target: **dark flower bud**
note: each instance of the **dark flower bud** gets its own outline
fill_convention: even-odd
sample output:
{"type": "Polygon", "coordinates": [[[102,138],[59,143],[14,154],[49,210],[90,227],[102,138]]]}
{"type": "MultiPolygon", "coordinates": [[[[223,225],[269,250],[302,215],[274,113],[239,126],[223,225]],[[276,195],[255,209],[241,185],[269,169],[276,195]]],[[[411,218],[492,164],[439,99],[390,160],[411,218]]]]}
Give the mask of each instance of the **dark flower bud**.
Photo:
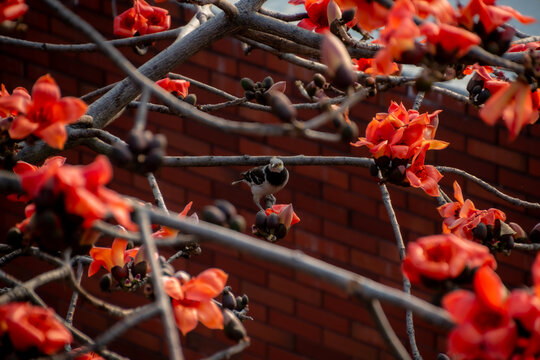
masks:
{"type": "Polygon", "coordinates": [[[277,214],[273,213],[271,213],[267,218],[267,229],[272,230],[272,229],[276,229],[280,222],[279,216],[277,214]]]}
{"type": "Polygon", "coordinates": [[[130,149],[133,153],[138,154],[142,153],[146,150],[147,146],[147,141],[145,137],[143,132],[138,130],[133,130],[129,132],[127,140],[128,145],[130,149]]]}
{"type": "Polygon", "coordinates": [[[272,113],[278,117],[281,121],[286,122],[290,122],[296,118],[297,113],[291,102],[288,97],[284,94],[280,92],[276,91],[271,91],[267,93],[267,102],[272,109],[272,113]]]}
{"type": "Polygon", "coordinates": [[[491,95],[490,91],[487,89],[483,89],[480,93],[474,96],[472,100],[473,100],[473,104],[477,105],[477,106],[482,104],[486,102],[489,98],[491,95]]]}
{"type": "Polygon", "coordinates": [[[415,87],[417,91],[421,91],[426,92],[430,90],[433,82],[433,80],[430,75],[423,72],[417,79],[415,83],[415,87]]]}
{"type": "Polygon", "coordinates": [[[527,234],[519,224],[512,222],[510,222],[509,225],[515,232],[514,236],[513,236],[516,241],[519,242],[525,242],[527,239],[527,234]]]}
{"type": "Polygon", "coordinates": [[[281,223],[279,223],[274,233],[275,237],[279,240],[285,237],[287,233],[287,229],[285,225],[281,223]]]}
{"type": "Polygon", "coordinates": [[[356,73],[349,64],[341,64],[336,70],[335,75],[333,82],[336,87],[340,89],[345,89],[351,86],[356,82],[358,77],[356,73]]]}
{"type": "Polygon", "coordinates": [[[220,199],[219,199],[214,202],[214,205],[224,213],[226,217],[227,221],[229,221],[233,216],[237,214],[236,208],[233,204],[226,200],[220,199]]]}
{"type": "Polygon", "coordinates": [[[242,87],[246,92],[249,91],[253,91],[254,89],[254,85],[255,85],[254,81],[249,78],[245,77],[247,78],[242,78],[240,82],[242,87]]]}
{"type": "Polygon", "coordinates": [[[203,221],[209,222],[218,225],[223,225],[226,221],[226,216],[224,212],[217,207],[212,205],[211,205],[203,207],[202,216],[203,221]]]}
{"type": "Polygon", "coordinates": [[[246,91],[245,94],[246,99],[249,101],[253,100],[254,98],[255,100],[255,92],[251,91],[246,91]]]}
{"type": "Polygon", "coordinates": [[[114,143],[112,147],[111,159],[115,164],[120,165],[124,165],[132,162],[133,160],[133,156],[131,152],[128,147],[121,143],[114,143]]]}
{"type": "Polygon", "coordinates": [[[154,148],[161,149],[165,149],[167,145],[167,139],[165,135],[161,134],[155,134],[150,142],[149,141],[148,147],[151,149],[156,149],[154,148]]]}
{"type": "Polygon", "coordinates": [[[468,83],[466,88],[467,90],[470,94],[477,94],[483,89],[485,80],[477,73],[475,71],[468,83]],[[480,89],[481,90],[475,90],[473,93],[473,89],[477,88],[479,85],[480,89]]]}
{"type": "Polygon", "coordinates": [[[486,224],[482,223],[479,223],[472,231],[473,236],[477,239],[481,240],[482,241],[486,239],[488,234],[488,230],[486,224]]]}
{"type": "Polygon", "coordinates": [[[111,291],[112,283],[112,279],[111,274],[105,274],[100,280],[99,285],[101,290],[105,292],[109,292],[111,291]]]}
{"type": "Polygon", "coordinates": [[[344,126],[340,129],[341,139],[345,142],[350,142],[357,138],[359,133],[359,131],[358,127],[355,122],[349,121],[350,122],[345,122],[344,126]]]}
{"type": "Polygon", "coordinates": [[[375,162],[380,169],[387,169],[389,166],[391,162],[391,159],[387,156],[382,156],[375,159],[375,162]]]}
{"type": "Polygon", "coordinates": [[[450,359],[447,355],[443,353],[439,353],[437,356],[436,360],[450,360],[450,359]]]}
{"type": "Polygon", "coordinates": [[[242,299],[242,297],[238,296],[236,298],[236,308],[235,310],[239,311],[243,310],[245,306],[244,305],[242,299]]]}
{"type": "Polygon", "coordinates": [[[246,228],[246,222],[243,216],[242,216],[238,214],[232,217],[229,223],[230,229],[240,232],[244,232],[246,228]]]}
{"type": "Polygon", "coordinates": [[[115,266],[111,268],[111,274],[113,278],[119,282],[121,282],[121,280],[127,277],[128,277],[128,271],[126,267],[127,266],[122,267],[118,266],[115,266]]]}
{"type": "Polygon", "coordinates": [[[315,73],[313,77],[313,81],[316,86],[320,88],[322,88],[326,83],[326,79],[323,75],[319,73],[315,73]]]}
{"type": "Polygon", "coordinates": [[[266,228],[267,218],[266,214],[264,210],[260,210],[256,215],[255,220],[255,227],[262,229],[266,228]]]}
{"type": "Polygon", "coordinates": [[[271,76],[267,76],[262,82],[262,86],[267,90],[274,84],[274,81],[271,76]]]}
{"type": "Polygon", "coordinates": [[[223,320],[224,332],[227,337],[232,340],[237,342],[242,340],[247,337],[247,333],[245,328],[238,318],[234,314],[233,312],[228,309],[223,309],[223,320]]]}
{"type": "Polygon", "coordinates": [[[187,103],[193,106],[195,106],[197,101],[197,96],[194,94],[188,94],[184,100],[187,103]]]}
{"type": "Polygon", "coordinates": [[[126,245],[126,250],[129,250],[134,248],[134,243],[132,241],[128,241],[126,245]]]}
{"type": "Polygon", "coordinates": [[[153,287],[150,283],[146,283],[143,289],[143,293],[145,297],[153,299],[154,297],[153,287]]]}
{"type": "Polygon", "coordinates": [[[236,308],[237,304],[236,299],[233,294],[229,291],[224,291],[222,297],[222,305],[224,308],[232,310],[236,308]]]}
{"type": "Polygon", "coordinates": [[[164,149],[160,148],[154,148],[149,152],[144,161],[144,168],[145,172],[153,172],[159,169],[161,166],[163,162],[163,158],[165,155],[164,149]]]}
{"type": "Polygon", "coordinates": [[[141,261],[133,266],[132,271],[132,275],[134,276],[139,275],[141,279],[145,277],[148,269],[148,266],[146,261],[141,261]]]}
{"type": "Polygon", "coordinates": [[[311,82],[306,85],[305,89],[308,95],[311,97],[315,96],[318,90],[318,88],[315,84],[314,82],[311,82]]]}
{"type": "Polygon", "coordinates": [[[470,93],[473,95],[477,95],[481,93],[483,89],[484,88],[480,85],[476,85],[471,89],[470,93]]]}
{"type": "Polygon", "coordinates": [[[529,240],[533,243],[540,243],[540,223],[539,223],[537,224],[536,224],[529,234],[529,240]]]}
{"type": "Polygon", "coordinates": [[[6,243],[11,246],[17,248],[21,247],[23,236],[22,232],[17,228],[13,227],[8,230],[8,231],[6,235],[6,243]]]}
{"type": "Polygon", "coordinates": [[[244,307],[248,305],[249,301],[249,299],[247,295],[245,293],[242,297],[242,303],[244,307]]]}
{"type": "Polygon", "coordinates": [[[334,126],[338,129],[341,129],[343,126],[345,122],[344,117],[342,114],[337,114],[332,118],[332,122],[334,126]]]}
{"type": "Polygon", "coordinates": [[[355,16],[356,10],[356,8],[349,8],[351,9],[344,10],[342,13],[341,20],[344,22],[342,23],[347,23],[353,20],[355,16]]]}

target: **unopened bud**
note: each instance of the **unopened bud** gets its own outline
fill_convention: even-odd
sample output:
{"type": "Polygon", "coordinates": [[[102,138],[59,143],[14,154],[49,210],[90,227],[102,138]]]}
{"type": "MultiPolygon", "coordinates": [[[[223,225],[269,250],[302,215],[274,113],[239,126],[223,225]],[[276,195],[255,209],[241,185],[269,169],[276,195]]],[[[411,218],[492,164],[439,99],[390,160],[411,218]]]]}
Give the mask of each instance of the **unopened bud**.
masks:
{"type": "Polygon", "coordinates": [[[101,290],[105,292],[110,292],[111,290],[112,282],[112,278],[110,274],[105,274],[100,280],[99,285],[101,290]]]}
{"type": "Polygon", "coordinates": [[[328,24],[332,24],[336,19],[341,19],[342,15],[340,7],[332,0],[328,2],[327,10],[327,14],[328,24]]]}
{"type": "Polygon", "coordinates": [[[191,104],[189,105],[195,106],[197,101],[197,96],[194,94],[189,94],[184,100],[185,102],[191,104]]]}
{"type": "Polygon", "coordinates": [[[540,223],[539,223],[535,225],[535,226],[531,231],[529,234],[529,240],[533,243],[540,243],[540,223]]]}
{"type": "Polygon", "coordinates": [[[292,122],[296,117],[296,110],[287,96],[281,92],[276,91],[272,91],[267,93],[267,102],[271,108],[273,113],[283,122],[292,122]]]}
{"type": "Polygon", "coordinates": [[[111,274],[113,278],[119,282],[123,279],[127,277],[128,277],[128,271],[126,267],[125,266],[121,267],[119,266],[115,266],[111,268],[111,274]]]}
{"type": "Polygon", "coordinates": [[[286,81],[281,81],[274,83],[268,90],[268,92],[274,91],[278,91],[279,92],[284,93],[286,89],[286,81]]]}
{"type": "Polygon", "coordinates": [[[274,85],[274,81],[271,76],[267,76],[262,82],[263,87],[268,90],[269,89],[274,85]]]}
{"type": "Polygon", "coordinates": [[[236,298],[234,296],[230,291],[223,291],[222,300],[222,305],[224,308],[232,310],[236,308],[237,304],[236,298]]]}
{"type": "Polygon", "coordinates": [[[321,88],[326,84],[326,80],[324,76],[323,75],[319,73],[315,73],[313,77],[313,81],[316,86],[320,88],[321,88]]]}
{"type": "Polygon", "coordinates": [[[357,138],[359,134],[359,130],[358,127],[355,122],[349,121],[345,122],[343,127],[342,127],[340,131],[341,135],[341,139],[346,142],[350,142],[357,138]]]}
{"type": "Polygon", "coordinates": [[[224,332],[227,337],[232,340],[237,342],[246,338],[247,336],[247,332],[245,328],[238,318],[234,314],[233,312],[228,309],[224,309],[223,314],[223,320],[224,332]]]}
{"type": "Polygon", "coordinates": [[[340,67],[344,65],[345,69],[340,71],[347,73],[347,68],[354,72],[352,69],[351,59],[344,45],[336,36],[329,32],[325,32],[324,35],[321,46],[321,62],[327,66],[329,75],[334,76],[340,67]]]}
{"type": "Polygon", "coordinates": [[[341,17],[341,19],[343,23],[347,23],[353,20],[355,16],[356,12],[356,8],[352,8],[343,11],[341,17]]]}
{"type": "Polygon", "coordinates": [[[518,241],[518,242],[522,242],[526,240],[527,238],[527,234],[519,224],[512,222],[510,222],[509,225],[515,232],[514,237],[514,239],[518,241]]]}
{"type": "Polygon", "coordinates": [[[245,91],[253,91],[254,89],[254,85],[255,85],[254,81],[249,78],[245,77],[247,78],[242,78],[240,82],[242,87],[245,91]]]}
{"type": "Polygon", "coordinates": [[[259,228],[260,229],[264,229],[266,226],[267,218],[266,214],[264,210],[260,210],[256,215],[255,220],[255,227],[259,228]]]}
{"type": "Polygon", "coordinates": [[[334,78],[333,83],[337,88],[341,89],[345,89],[355,84],[358,78],[356,73],[350,64],[346,64],[344,63],[337,68],[334,78]]]}

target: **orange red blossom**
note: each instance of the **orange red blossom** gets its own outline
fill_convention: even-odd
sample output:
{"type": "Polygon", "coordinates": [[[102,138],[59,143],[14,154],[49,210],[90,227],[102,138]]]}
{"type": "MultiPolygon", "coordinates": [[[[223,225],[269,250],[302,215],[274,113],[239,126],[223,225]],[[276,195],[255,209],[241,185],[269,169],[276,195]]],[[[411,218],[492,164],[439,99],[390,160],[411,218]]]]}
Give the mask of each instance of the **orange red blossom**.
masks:
{"type": "Polygon", "coordinates": [[[228,275],[221,270],[216,268],[212,268],[204,271],[197,276],[185,282],[175,277],[164,277],[163,279],[165,292],[171,297],[173,310],[177,326],[184,335],[194,329],[199,321],[210,329],[223,329],[223,317],[221,309],[211,300],[222,292],[227,280],[228,275]]]}
{"type": "Polygon", "coordinates": [[[10,137],[14,139],[23,139],[32,134],[42,139],[50,146],[62,150],[67,138],[66,125],[76,122],[86,112],[87,106],[82,100],[72,97],[65,97],[61,98],[60,90],[53,78],[48,74],[39,78],[33,86],[31,98],[24,88],[17,88],[12,95],[4,96],[0,96],[0,113],[9,113],[14,114],[14,118],[9,130],[10,137]]]}
{"type": "Polygon", "coordinates": [[[130,37],[136,35],[142,35],[160,32],[169,29],[171,20],[167,10],[162,8],[149,5],[145,0],[133,0],[133,7],[116,16],[114,20],[114,34],[123,37],[130,37]]]}

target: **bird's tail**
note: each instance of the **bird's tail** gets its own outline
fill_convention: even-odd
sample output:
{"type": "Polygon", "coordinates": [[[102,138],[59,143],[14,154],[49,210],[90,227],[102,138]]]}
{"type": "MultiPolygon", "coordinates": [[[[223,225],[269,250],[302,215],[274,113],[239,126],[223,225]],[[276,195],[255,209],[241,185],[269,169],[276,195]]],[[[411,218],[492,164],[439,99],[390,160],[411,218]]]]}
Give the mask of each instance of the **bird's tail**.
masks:
{"type": "Polygon", "coordinates": [[[240,179],[240,180],[233,181],[231,184],[231,185],[235,185],[244,181],[244,179],[240,179]]]}

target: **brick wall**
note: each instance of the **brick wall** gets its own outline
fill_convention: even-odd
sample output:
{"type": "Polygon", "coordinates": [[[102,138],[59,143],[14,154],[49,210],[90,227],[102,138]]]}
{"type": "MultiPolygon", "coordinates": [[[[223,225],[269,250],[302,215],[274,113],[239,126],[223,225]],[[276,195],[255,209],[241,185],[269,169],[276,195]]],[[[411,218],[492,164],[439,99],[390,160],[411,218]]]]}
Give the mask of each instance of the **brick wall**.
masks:
{"type": "MultiPolygon", "coordinates": [[[[245,323],[253,343],[238,359],[386,359],[391,357],[381,338],[376,332],[365,308],[330,285],[278,266],[257,261],[230,249],[204,246],[202,255],[189,261],[177,260],[174,267],[196,274],[210,266],[218,266],[230,274],[229,282],[235,293],[247,293],[250,298],[250,313],[255,320],[245,323]]],[[[302,220],[280,244],[303,252],[392,286],[401,287],[400,265],[393,235],[377,184],[365,168],[343,167],[298,167],[290,167],[291,175],[289,185],[277,195],[280,203],[292,203],[302,220]]],[[[429,163],[459,167],[497,185],[508,194],[532,201],[540,201],[540,159],[536,137],[540,135],[540,125],[527,127],[515,142],[508,143],[505,129],[487,127],[477,118],[475,109],[447,98],[431,94],[423,103],[421,111],[443,110],[437,137],[452,143],[448,149],[430,154],[429,163]]],[[[168,155],[250,155],[291,154],[368,156],[367,151],[342,144],[313,142],[305,139],[243,137],[223,133],[190,120],[152,113],[149,117],[149,129],[168,135],[168,155]]],[[[0,80],[10,90],[17,86],[30,87],[39,76],[49,72],[59,82],[64,95],[78,96],[124,77],[101,53],[46,53],[35,50],[0,46],[0,80]]],[[[224,38],[177,68],[176,72],[213,85],[238,96],[242,95],[239,78],[246,76],[259,81],[268,75],[288,82],[287,94],[299,101],[299,94],[294,88],[295,78],[309,80],[311,73],[257,50],[245,57],[238,41],[224,38]]],[[[231,200],[251,224],[257,211],[246,187],[229,185],[245,167],[218,168],[166,168],[156,174],[169,209],[179,212],[188,201],[194,201],[195,211],[219,197],[231,200]]],[[[418,190],[390,186],[390,194],[406,241],[441,231],[441,222],[434,200],[418,190]]],[[[58,43],[85,42],[83,37],[52,16],[41,2],[28,0],[31,8],[24,18],[29,30],[16,35],[26,39],[58,43]]],[[[133,358],[160,358],[167,350],[159,320],[153,319],[128,332],[111,348],[133,358]]],[[[472,183],[448,174],[441,182],[450,196],[452,181],[458,178],[466,197],[472,198],[478,208],[497,207],[505,211],[510,221],[519,222],[527,231],[537,222],[539,213],[510,206],[472,183]]],[[[392,99],[411,107],[414,90],[400,88],[364,102],[350,110],[362,133],[374,113],[385,111],[392,99]]],[[[222,334],[200,326],[183,339],[185,355],[191,359],[207,355],[230,344],[222,334]]],[[[110,1],[83,0],[73,9],[109,38],[113,38],[110,1]]],[[[508,285],[530,283],[529,269],[533,258],[515,251],[510,257],[498,255],[500,275],[508,285]]],[[[146,179],[116,168],[111,187],[120,192],[153,201],[146,179]]],[[[417,339],[423,356],[429,360],[445,348],[444,338],[436,328],[416,318],[417,339]]],[[[75,324],[92,336],[109,327],[116,321],[83,303],[75,315],[75,324]]],[[[65,314],[70,291],[64,284],[50,284],[39,291],[61,315],[65,314]]],[[[237,120],[277,121],[270,115],[243,108],[227,108],[216,114],[237,120]]],[[[2,200],[1,228],[6,229],[23,218],[23,206],[2,200]]],[[[407,344],[403,311],[385,305],[390,321],[400,337],[407,344]]],[[[108,130],[123,137],[132,126],[133,112],[129,110],[108,130]]],[[[137,295],[105,294],[106,299],[125,306],[136,306],[146,301],[137,295]]],[[[86,148],[66,151],[70,163],[89,163],[96,155],[86,148]]],[[[7,269],[24,280],[30,276],[28,260],[23,258],[10,264],[7,269]]],[[[162,41],[144,57],[135,55],[129,48],[121,50],[135,64],[141,64],[168,44],[162,41]]],[[[224,100],[193,87],[189,90],[197,95],[200,103],[216,103],[224,100]]],[[[172,4],[166,4],[178,25],[187,14],[172,4]]],[[[83,285],[96,294],[100,294],[96,282],[83,279],[83,285]]],[[[414,293],[426,299],[431,297],[426,289],[416,287],[414,293]]],[[[31,270],[47,269],[47,265],[32,260],[31,270]]],[[[127,8],[125,1],[118,3],[120,12],[127,8]]],[[[302,117],[312,116],[314,112],[303,112],[302,117]]]]}

